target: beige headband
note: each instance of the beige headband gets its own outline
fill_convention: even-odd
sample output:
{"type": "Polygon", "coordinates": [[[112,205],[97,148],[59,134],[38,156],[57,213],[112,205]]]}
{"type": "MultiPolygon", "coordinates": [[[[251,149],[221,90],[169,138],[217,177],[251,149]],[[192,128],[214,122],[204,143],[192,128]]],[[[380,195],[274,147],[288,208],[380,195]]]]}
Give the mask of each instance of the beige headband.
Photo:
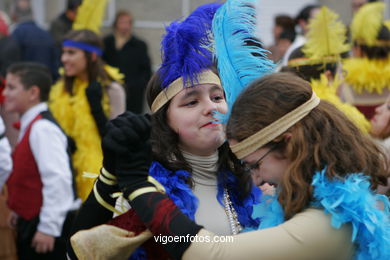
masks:
{"type": "Polygon", "coordinates": [[[229,146],[238,159],[241,159],[248,155],[252,153],[283,133],[300,120],[304,117],[313,109],[320,103],[320,99],[316,95],[314,91],[313,92],[312,97],[307,101],[292,111],[283,116],[266,127],[251,136],[236,144],[229,146]]]}
{"type": "MultiPolygon", "coordinates": [[[[184,86],[183,80],[182,76],[174,81],[164,90],[160,92],[153,102],[151,108],[151,112],[154,113],[157,111],[182,90],[183,90],[184,86]]],[[[215,73],[210,70],[205,70],[207,71],[204,71],[198,75],[198,79],[196,85],[205,84],[215,84],[221,86],[221,82],[219,78],[215,73]]],[[[186,85],[190,84],[188,81],[186,85]]]]}

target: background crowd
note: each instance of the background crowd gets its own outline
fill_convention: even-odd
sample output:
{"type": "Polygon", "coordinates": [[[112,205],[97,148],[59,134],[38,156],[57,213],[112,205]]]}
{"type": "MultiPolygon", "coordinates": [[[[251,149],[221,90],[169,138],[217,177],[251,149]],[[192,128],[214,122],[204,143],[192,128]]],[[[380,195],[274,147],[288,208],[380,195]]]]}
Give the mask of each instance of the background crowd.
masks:
{"type": "MultiPolygon", "coordinates": [[[[154,73],[147,43],[134,33],[134,17],[130,10],[117,10],[112,26],[104,35],[97,26],[87,26],[86,12],[92,5],[104,15],[107,1],[81,0],[68,0],[64,11],[50,23],[47,30],[34,20],[30,0],[13,0],[10,10],[0,10],[0,259],[66,259],[64,252],[72,224],[79,209],[93,190],[96,178],[106,157],[101,146],[108,122],[126,111],[141,114],[147,111],[146,95],[153,113],[153,100],[159,94],[157,90],[146,90],[147,86],[158,89],[168,82],[159,82],[173,71],[179,71],[179,67],[174,67],[166,54],[174,55],[167,49],[162,48],[162,63],[169,71],[154,73]]],[[[384,155],[390,160],[390,21],[383,16],[387,7],[379,1],[351,0],[353,18],[350,24],[344,26],[337,18],[337,14],[317,4],[304,5],[295,16],[280,13],[274,17],[273,42],[271,46],[260,46],[267,50],[267,58],[275,63],[275,70],[293,73],[309,83],[320,98],[333,104],[367,136],[379,146],[377,157],[384,155]],[[332,46],[323,51],[325,42],[317,41],[328,29],[330,33],[341,32],[331,38],[332,46]]],[[[152,129],[154,156],[170,169],[190,169],[199,165],[198,158],[179,149],[187,140],[175,139],[173,133],[162,135],[167,128],[184,127],[174,114],[169,114],[170,109],[167,105],[163,110],[168,116],[162,115],[158,120],[165,122],[152,129]],[[170,151],[173,146],[169,141],[177,143],[178,147],[170,151]],[[173,152],[174,159],[164,152],[173,152]]],[[[237,164],[238,158],[222,157],[225,150],[230,150],[223,140],[212,146],[214,158],[200,159],[201,165],[213,162],[212,177],[199,174],[194,168],[191,181],[213,182],[213,189],[207,185],[190,187],[201,202],[211,196],[223,196],[227,193],[214,188],[230,179],[226,176],[217,180],[215,176],[223,165],[237,164]]],[[[274,189],[274,183],[267,183],[253,171],[251,176],[239,178],[240,184],[251,177],[254,184],[272,193],[274,189]]],[[[222,229],[224,234],[230,234],[228,223],[217,221],[222,227],[214,227],[216,223],[205,221],[204,226],[213,231],[222,229]]],[[[243,184],[237,192],[250,196],[257,193],[243,184]]],[[[197,212],[197,217],[205,215],[209,207],[216,209],[217,205],[203,205],[202,213],[197,212]]],[[[378,192],[389,195],[389,186],[378,185],[378,192]]],[[[247,198],[239,198],[235,203],[249,203],[247,198]]],[[[190,150],[197,148],[201,143],[194,144],[190,139],[190,150]]],[[[229,166],[229,170],[239,172],[243,169],[229,166]]],[[[247,213],[239,212],[237,218],[245,218],[247,213]]],[[[187,75],[186,71],[178,73],[178,77],[187,75]]],[[[221,111],[218,105],[209,109],[221,111]]],[[[93,199],[102,204],[96,194],[93,199]]],[[[216,212],[220,215],[225,215],[222,209],[216,212]]],[[[253,226],[252,220],[248,220],[247,226],[253,226]]],[[[205,144],[199,151],[207,150],[205,144]]],[[[214,73],[215,68],[206,67],[214,73]]],[[[189,113],[183,120],[191,118],[189,113]]],[[[110,182],[110,176],[103,177],[110,182]]]]}

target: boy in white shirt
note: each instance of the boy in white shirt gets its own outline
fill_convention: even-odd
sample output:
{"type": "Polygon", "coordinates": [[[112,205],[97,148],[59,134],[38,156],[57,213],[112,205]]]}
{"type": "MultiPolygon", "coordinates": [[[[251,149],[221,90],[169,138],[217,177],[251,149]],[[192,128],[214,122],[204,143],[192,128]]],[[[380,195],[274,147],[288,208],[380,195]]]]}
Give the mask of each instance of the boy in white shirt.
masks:
{"type": "Polygon", "coordinates": [[[9,194],[7,204],[12,211],[9,223],[17,229],[17,245],[19,259],[66,259],[65,252],[66,236],[71,214],[68,213],[78,208],[80,202],[76,199],[73,184],[73,178],[71,168],[67,137],[55,121],[48,110],[46,102],[52,82],[49,70],[41,64],[23,62],[11,65],[7,70],[6,81],[6,86],[4,90],[5,102],[5,111],[10,112],[17,112],[20,116],[20,131],[17,144],[13,153],[13,169],[8,179],[7,184],[9,194]]]}

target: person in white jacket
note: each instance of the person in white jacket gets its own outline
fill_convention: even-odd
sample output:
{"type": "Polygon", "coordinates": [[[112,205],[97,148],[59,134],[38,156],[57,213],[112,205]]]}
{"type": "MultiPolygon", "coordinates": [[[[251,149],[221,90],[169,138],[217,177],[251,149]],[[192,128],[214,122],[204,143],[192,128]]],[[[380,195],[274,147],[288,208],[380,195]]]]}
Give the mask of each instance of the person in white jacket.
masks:
{"type": "Polygon", "coordinates": [[[7,180],[12,169],[11,147],[11,146],[5,134],[5,126],[2,118],[0,116],[0,192],[2,192],[3,187],[6,181],[7,180]]]}

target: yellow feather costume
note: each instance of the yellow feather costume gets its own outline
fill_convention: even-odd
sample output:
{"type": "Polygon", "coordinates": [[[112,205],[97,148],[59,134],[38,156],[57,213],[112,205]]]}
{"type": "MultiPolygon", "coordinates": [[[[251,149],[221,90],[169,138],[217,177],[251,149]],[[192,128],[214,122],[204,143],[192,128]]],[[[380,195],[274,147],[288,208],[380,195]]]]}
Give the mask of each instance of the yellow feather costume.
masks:
{"type": "MultiPolygon", "coordinates": [[[[76,172],[76,180],[78,195],[84,201],[93,187],[94,178],[83,178],[83,172],[87,172],[98,173],[102,163],[101,139],[95,122],[90,110],[90,106],[86,97],[85,90],[88,86],[88,82],[75,79],[73,86],[74,95],[72,97],[64,88],[64,83],[61,79],[53,86],[50,93],[49,104],[50,109],[57,120],[67,135],[73,138],[76,144],[76,150],[72,158],[74,168],[76,172]]],[[[109,114],[108,98],[105,90],[103,96],[103,108],[106,115],[109,114]]]]}
{"type": "MultiPolygon", "coordinates": [[[[84,172],[93,173],[99,173],[102,163],[101,139],[94,119],[91,113],[89,104],[84,90],[88,87],[88,82],[76,78],[73,85],[73,95],[71,95],[65,90],[63,80],[59,80],[51,89],[49,100],[49,107],[54,116],[67,135],[73,138],[76,144],[76,152],[72,155],[73,164],[76,174],[76,184],[79,197],[84,201],[87,197],[92,188],[95,179],[82,176],[84,172]]],[[[120,82],[124,76],[115,68],[104,66],[107,73],[115,80],[120,82]]],[[[102,108],[108,118],[110,112],[109,99],[106,91],[103,91],[102,108]]],[[[104,86],[108,85],[105,82],[104,86]]]]}
{"type": "Polygon", "coordinates": [[[77,15],[72,27],[73,30],[88,29],[98,34],[100,33],[100,29],[105,12],[108,0],[84,0],[79,8],[77,15]]]}
{"type": "Polygon", "coordinates": [[[354,58],[346,59],[343,63],[343,68],[347,73],[345,77],[346,83],[354,89],[358,93],[362,93],[364,90],[370,93],[377,93],[381,94],[385,88],[390,90],[390,56],[388,59],[380,60],[376,60],[365,58],[354,58]]]}
{"type": "Polygon", "coordinates": [[[324,74],[322,74],[320,80],[311,80],[311,85],[313,90],[317,95],[319,97],[323,100],[325,100],[332,104],[341,111],[364,133],[368,133],[371,127],[370,123],[360,111],[355,107],[347,103],[342,102],[337,95],[337,91],[339,84],[340,86],[341,81],[337,79],[330,84],[328,80],[324,74]]]}
{"type": "MultiPolygon", "coordinates": [[[[340,53],[350,50],[349,47],[346,43],[346,28],[339,20],[339,16],[326,7],[322,7],[319,12],[309,23],[309,30],[307,34],[307,41],[303,47],[302,50],[305,55],[305,57],[289,61],[289,66],[294,67],[306,66],[323,64],[324,66],[329,63],[336,63],[340,61],[340,53]]],[[[327,101],[335,106],[347,116],[351,121],[355,123],[361,131],[368,133],[370,128],[370,124],[364,116],[358,109],[351,105],[342,101],[337,95],[337,90],[341,82],[336,74],[336,80],[330,84],[324,74],[320,74],[320,79],[311,79],[311,85],[315,93],[322,99],[327,101]]]]}
{"type": "Polygon", "coordinates": [[[302,51],[304,52],[306,57],[308,57],[312,60],[317,60],[328,59],[333,56],[338,62],[340,53],[348,51],[350,47],[346,43],[346,29],[344,25],[339,21],[339,17],[337,14],[326,7],[322,7],[318,13],[316,14],[315,18],[311,19],[308,26],[309,30],[307,34],[307,41],[303,47],[302,51]]]}
{"type": "Polygon", "coordinates": [[[360,44],[364,44],[370,46],[374,46],[380,44],[377,39],[377,37],[383,22],[383,14],[385,6],[384,2],[376,2],[372,3],[368,3],[361,7],[356,14],[353,19],[351,25],[351,34],[352,40],[357,42],[360,44]]]}

